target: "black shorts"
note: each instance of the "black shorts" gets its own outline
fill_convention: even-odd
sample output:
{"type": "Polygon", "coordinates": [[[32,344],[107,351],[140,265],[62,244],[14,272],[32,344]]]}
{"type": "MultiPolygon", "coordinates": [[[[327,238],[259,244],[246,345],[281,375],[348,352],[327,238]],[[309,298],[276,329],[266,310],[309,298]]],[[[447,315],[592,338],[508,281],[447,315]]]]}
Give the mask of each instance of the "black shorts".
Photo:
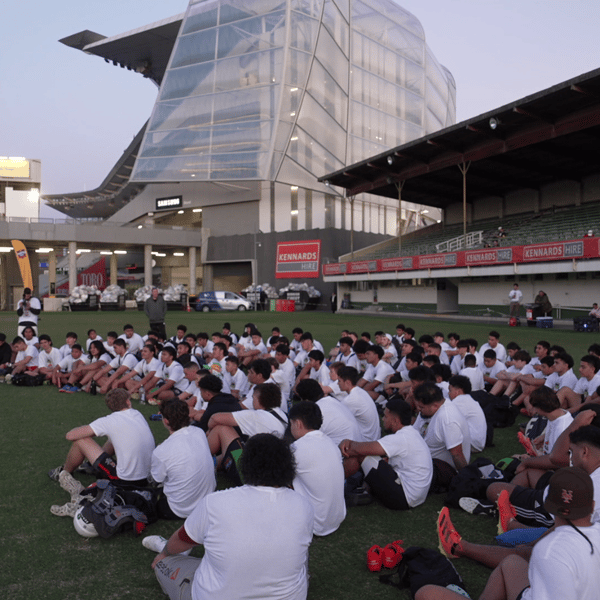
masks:
{"type": "Polygon", "coordinates": [[[398,481],[398,475],[390,465],[385,460],[380,460],[376,469],[371,469],[365,479],[375,497],[387,508],[394,510],[406,510],[410,509],[402,486],[398,481]]]}
{"type": "Polygon", "coordinates": [[[550,471],[540,478],[535,489],[516,486],[510,495],[510,502],[514,507],[517,514],[518,521],[526,525],[534,527],[551,527],[554,523],[554,518],[543,507],[543,501],[544,491],[547,486],[549,478],[554,474],[550,471]]]}
{"type": "Polygon", "coordinates": [[[123,480],[118,477],[117,472],[117,465],[113,458],[108,453],[103,452],[92,465],[93,473],[98,479],[107,479],[111,481],[118,481],[120,485],[135,487],[145,487],[148,483],[147,477],[139,480],[123,480]]]}

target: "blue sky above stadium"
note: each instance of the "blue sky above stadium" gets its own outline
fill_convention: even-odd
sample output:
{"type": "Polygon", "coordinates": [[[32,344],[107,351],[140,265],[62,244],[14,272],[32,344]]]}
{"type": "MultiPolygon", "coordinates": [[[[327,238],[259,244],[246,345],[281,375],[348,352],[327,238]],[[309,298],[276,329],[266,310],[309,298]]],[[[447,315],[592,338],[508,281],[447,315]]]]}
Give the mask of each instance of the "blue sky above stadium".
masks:
{"type": "MultiPolygon", "coordinates": [[[[27,2],[8,2],[3,8],[4,31],[0,63],[2,82],[0,89],[0,155],[42,159],[42,193],[66,193],[92,189],[98,186],[150,114],[157,92],[153,83],[136,74],[60,44],[59,39],[86,29],[109,37],[185,11],[188,0],[62,0],[56,3],[45,0],[31,0],[27,2]]],[[[600,66],[597,32],[600,25],[600,3],[595,0],[405,0],[397,2],[416,16],[424,26],[427,42],[438,60],[453,73],[457,85],[457,121],[467,119],[600,66]]]]}

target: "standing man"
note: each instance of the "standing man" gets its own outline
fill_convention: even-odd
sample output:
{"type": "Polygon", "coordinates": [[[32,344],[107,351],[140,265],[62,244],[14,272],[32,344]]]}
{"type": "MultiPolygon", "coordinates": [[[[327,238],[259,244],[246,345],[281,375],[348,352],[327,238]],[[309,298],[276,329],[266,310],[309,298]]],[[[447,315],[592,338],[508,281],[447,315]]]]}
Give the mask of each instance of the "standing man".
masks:
{"type": "Polygon", "coordinates": [[[167,310],[167,304],[162,295],[159,296],[159,291],[157,287],[153,287],[151,293],[151,297],[146,300],[144,306],[145,313],[149,320],[150,329],[154,331],[164,339],[166,339],[165,317],[167,310]]]}
{"type": "Polygon", "coordinates": [[[513,286],[513,290],[509,291],[510,311],[510,317],[519,317],[520,307],[523,295],[519,288],[519,286],[516,282],[513,286]]]}
{"type": "Polygon", "coordinates": [[[17,335],[21,337],[23,330],[27,327],[31,327],[37,336],[37,328],[38,318],[41,311],[41,305],[39,299],[32,296],[32,291],[29,287],[24,289],[23,297],[17,304],[18,326],[17,335]]]}

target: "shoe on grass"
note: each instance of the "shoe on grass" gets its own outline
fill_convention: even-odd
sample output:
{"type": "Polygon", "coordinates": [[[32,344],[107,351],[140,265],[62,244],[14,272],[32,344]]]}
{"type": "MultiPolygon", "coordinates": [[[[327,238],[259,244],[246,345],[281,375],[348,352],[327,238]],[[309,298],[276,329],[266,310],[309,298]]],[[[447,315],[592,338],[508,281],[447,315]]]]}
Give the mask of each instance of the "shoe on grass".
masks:
{"type": "Polygon", "coordinates": [[[367,563],[368,569],[372,572],[377,572],[381,570],[383,562],[383,549],[377,545],[373,545],[367,552],[367,563]]]}
{"type": "Polygon", "coordinates": [[[92,475],[94,472],[93,468],[89,461],[86,458],[82,464],[75,469],[75,473],[80,473],[85,474],[92,475]]]}
{"type": "Polygon", "coordinates": [[[61,488],[68,492],[71,496],[71,502],[73,502],[74,497],[78,497],[85,488],[79,481],[72,476],[72,474],[63,469],[60,473],[58,479],[59,484],[61,488]]]}
{"type": "Polygon", "coordinates": [[[63,505],[51,505],[50,511],[53,515],[63,517],[74,517],[79,506],[78,502],[68,502],[63,505]]]}
{"type": "Polygon", "coordinates": [[[142,541],[142,545],[146,548],[157,553],[161,553],[167,543],[167,539],[159,535],[152,535],[144,537],[142,541]]]}
{"type": "Polygon", "coordinates": [[[402,547],[398,545],[398,541],[387,545],[383,548],[382,555],[382,563],[384,567],[391,569],[395,567],[401,560],[403,552],[402,547]]]}
{"type": "Polygon", "coordinates": [[[64,470],[64,466],[62,465],[50,470],[48,473],[49,478],[54,481],[58,482],[59,480],[60,473],[64,470]]]}
{"type": "Polygon", "coordinates": [[[455,529],[451,521],[448,507],[444,507],[439,514],[437,525],[437,530],[439,541],[439,551],[445,556],[450,559],[459,558],[453,553],[457,549],[461,549],[461,537],[455,529]]]}
{"type": "Polygon", "coordinates": [[[488,515],[497,518],[498,514],[496,506],[492,504],[484,504],[475,498],[463,497],[459,499],[459,506],[467,512],[474,515],[488,515]]]}
{"type": "Polygon", "coordinates": [[[498,536],[509,530],[509,525],[510,521],[516,518],[516,511],[511,503],[509,494],[507,490],[503,490],[500,494],[497,501],[499,515],[498,530],[498,536]]]}

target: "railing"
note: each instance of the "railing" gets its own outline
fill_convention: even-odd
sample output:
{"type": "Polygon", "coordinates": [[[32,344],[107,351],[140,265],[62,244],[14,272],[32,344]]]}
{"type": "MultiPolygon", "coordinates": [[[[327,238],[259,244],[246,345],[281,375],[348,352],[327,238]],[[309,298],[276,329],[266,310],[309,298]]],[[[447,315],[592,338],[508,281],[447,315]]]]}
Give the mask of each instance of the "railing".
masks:
{"type": "MultiPolygon", "coordinates": [[[[465,248],[465,235],[461,235],[457,237],[447,240],[436,245],[436,250],[438,253],[451,252],[465,248]]],[[[483,235],[483,231],[476,232],[471,232],[466,234],[466,248],[472,248],[482,243],[483,235]]]]}

